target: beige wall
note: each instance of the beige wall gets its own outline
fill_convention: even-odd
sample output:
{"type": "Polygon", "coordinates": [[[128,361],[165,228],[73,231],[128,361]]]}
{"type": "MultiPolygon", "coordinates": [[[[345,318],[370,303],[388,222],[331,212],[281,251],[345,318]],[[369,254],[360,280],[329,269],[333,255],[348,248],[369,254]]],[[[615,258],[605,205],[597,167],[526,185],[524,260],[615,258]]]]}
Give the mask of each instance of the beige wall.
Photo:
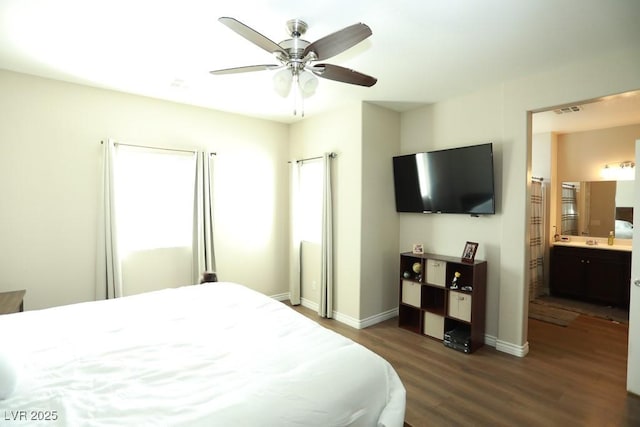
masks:
{"type": "Polygon", "coordinates": [[[500,262],[503,212],[505,208],[501,190],[502,186],[503,155],[502,92],[499,87],[485,89],[475,93],[402,114],[401,149],[402,154],[493,142],[496,200],[496,214],[478,217],[456,214],[428,214],[400,213],[400,252],[411,251],[412,243],[423,243],[425,252],[456,257],[461,256],[467,241],[479,242],[476,259],[487,260],[488,266],[486,326],[487,334],[496,337],[498,329],[498,308],[500,304],[500,262]]]}
{"type": "Polygon", "coordinates": [[[635,141],[640,135],[640,124],[595,130],[562,134],[558,134],[557,157],[557,173],[559,182],[572,181],[602,181],[601,171],[605,164],[635,160],[635,141]]]}
{"type": "Polygon", "coordinates": [[[455,256],[460,254],[466,239],[480,242],[477,258],[488,260],[487,338],[490,343],[494,340],[498,350],[522,356],[528,352],[527,331],[527,315],[528,197],[529,193],[528,180],[531,174],[531,141],[530,112],[636,89],[640,87],[640,58],[632,51],[617,51],[585,61],[568,64],[517,80],[509,81],[402,115],[401,149],[403,153],[493,141],[496,178],[497,214],[489,217],[473,218],[457,215],[436,215],[402,214],[400,220],[400,251],[407,251],[414,242],[421,240],[428,251],[455,256]]]}
{"type": "Polygon", "coordinates": [[[288,199],[287,184],[288,126],[281,124],[136,96],[54,81],[0,70],[0,272],[0,291],[26,288],[25,306],[29,309],[93,300],[95,296],[96,225],[101,163],[101,140],[111,137],[123,141],[150,145],[209,149],[217,152],[215,177],[217,192],[216,207],[216,252],[220,279],[241,282],[269,295],[288,292],[288,199]]]}
{"type": "MultiPolygon", "coordinates": [[[[361,198],[362,180],[362,105],[358,103],[315,117],[307,118],[290,126],[290,149],[289,156],[291,160],[321,156],[325,152],[335,152],[338,156],[333,160],[334,254],[334,309],[345,322],[353,324],[359,319],[360,307],[361,218],[362,206],[361,198]]],[[[305,304],[313,306],[319,303],[319,289],[313,289],[312,282],[320,283],[320,278],[305,273],[301,295],[305,304]]],[[[310,248],[307,254],[313,254],[316,249],[310,248]]]]}
{"type": "MultiPolygon", "coordinates": [[[[398,270],[398,216],[395,209],[391,158],[399,151],[399,132],[400,114],[375,105],[365,103],[350,106],[343,109],[299,122],[291,126],[291,158],[296,159],[320,156],[324,152],[335,151],[338,155],[334,162],[334,210],[335,290],[334,311],[337,319],[356,327],[363,327],[379,318],[393,316],[398,302],[397,284],[398,270]]],[[[314,283],[320,283],[318,264],[318,245],[304,243],[303,249],[302,296],[304,304],[313,306],[318,304],[318,290],[314,283]]]]}
{"type": "Polygon", "coordinates": [[[400,146],[400,114],[378,106],[365,103],[363,107],[362,170],[362,180],[361,255],[360,308],[359,319],[368,319],[394,309],[398,306],[399,257],[398,246],[399,215],[395,210],[395,197],[393,183],[392,157],[399,154],[400,146]]]}
{"type": "Polygon", "coordinates": [[[555,133],[549,132],[533,134],[532,138],[532,176],[542,178],[547,184],[551,181],[552,173],[551,174],[552,166],[551,160],[552,158],[552,148],[557,136],[555,133]]]}

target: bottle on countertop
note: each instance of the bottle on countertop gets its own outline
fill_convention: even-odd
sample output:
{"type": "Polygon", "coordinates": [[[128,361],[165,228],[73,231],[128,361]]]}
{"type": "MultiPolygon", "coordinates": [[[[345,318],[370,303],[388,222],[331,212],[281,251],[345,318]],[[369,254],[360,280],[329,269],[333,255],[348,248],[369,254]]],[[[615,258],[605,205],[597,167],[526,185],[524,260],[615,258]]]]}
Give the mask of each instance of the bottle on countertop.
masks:
{"type": "Polygon", "coordinates": [[[614,236],[613,231],[611,231],[609,232],[608,241],[608,245],[613,245],[614,243],[614,236]]]}

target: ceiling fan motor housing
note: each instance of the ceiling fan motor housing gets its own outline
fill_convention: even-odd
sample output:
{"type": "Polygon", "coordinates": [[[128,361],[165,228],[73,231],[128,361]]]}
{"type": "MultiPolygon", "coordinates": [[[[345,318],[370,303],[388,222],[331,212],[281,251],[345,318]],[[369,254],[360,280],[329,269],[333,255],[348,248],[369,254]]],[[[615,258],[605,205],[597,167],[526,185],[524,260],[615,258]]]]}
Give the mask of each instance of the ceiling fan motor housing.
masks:
{"type": "Polygon", "coordinates": [[[286,22],[287,28],[289,33],[292,38],[296,38],[301,36],[305,34],[308,27],[307,23],[299,19],[292,19],[286,22]]]}
{"type": "Polygon", "coordinates": [[[304,21],[297,19],[293,19],[288,21],[287,22],[287,28],[291,37],[292,38],[282,41],[278,45],[288,53],[288,58],[280,57],[280,60],[284,62],[290,67],[295,70],[299,70],[303,69],[306,62],[312,58],[303,58],[303,55],[305,48],[311,44],[300,37],[305,34],[309,26],[304,21]]]}

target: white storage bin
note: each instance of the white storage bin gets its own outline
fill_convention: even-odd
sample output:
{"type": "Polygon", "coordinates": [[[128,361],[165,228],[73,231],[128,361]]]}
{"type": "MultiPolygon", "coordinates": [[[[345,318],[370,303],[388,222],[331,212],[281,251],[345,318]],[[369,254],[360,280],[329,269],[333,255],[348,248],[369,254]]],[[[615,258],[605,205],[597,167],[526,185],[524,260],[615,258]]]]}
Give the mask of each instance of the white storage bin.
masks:
{"type": "Polygon", "coordinates": [[[446,279],[446,262],[432,259],[427,259],[427,267],[426,282],[430,284],[445,287],[446,279]]]}
{"type": "Polygon", "coordinates": [[[415,307],[420,307],[421,297],[421,285],[418,283],[406,280],[402,280],[402,294],[401,301],[406,304],[411,305],[415,307]]]}
{"type": "Polygon", "coordinates": [[[449,297],[448,312],[450,317],[452,317],[469,322],[471,321],[471,317],[472,295],[463,293],[460,292],[452,291],[449,293],[449,297]]]}
{"type": "Polygon", "coordinates": [[[433,313],[428,312],[424,312],[423,327],[423,334],[442,340],[444,337],[444,317],[433,313]]]}

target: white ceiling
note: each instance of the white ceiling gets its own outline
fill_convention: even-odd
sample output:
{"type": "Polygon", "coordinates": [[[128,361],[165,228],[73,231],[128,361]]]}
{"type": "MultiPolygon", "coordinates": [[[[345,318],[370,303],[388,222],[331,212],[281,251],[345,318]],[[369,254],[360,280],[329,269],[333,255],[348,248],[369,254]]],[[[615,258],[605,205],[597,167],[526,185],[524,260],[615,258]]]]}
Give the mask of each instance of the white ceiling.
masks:
{"type": "Polygon", "coordinates": [[[534,114],[532,123],[533,133],[550,132],[565,133],[583,131],[636,124],[640,124],[640,91],[633,91],[586,102],[578,102],[534,114]]]}
{"type": "MultiPolygon", "coordinates": [[[[219,16],[234,17],[276,42],[288,38],[285,25],[287,19],[298,18],[308,22],[309,29],[303,38],[311,42],[354,23],[363,22],[371,27],[373,35],[363,42],[326,62],[347,67],[378,78],[378,83],[370,89],[322,79],[315,95],[304,102],[307,118],[353,100],[366,100],[401,110],[435,102],[503,81],[539,72],[614,49],[640,46],[640,1],[634,0],[314,0],[0,0],[0,68],[56,79],[195,105],[288,123],[301,119],[293,114],[293,102],[274,93],[270,71],[220,76],[209,75],[208,70],[274,62],[272,56],[216,21],[219,16]]],[[[640,111],[636,96],[632,104],[640,111]]],[[[536,122],[544,123],[541,114],[536,122]]]]}

